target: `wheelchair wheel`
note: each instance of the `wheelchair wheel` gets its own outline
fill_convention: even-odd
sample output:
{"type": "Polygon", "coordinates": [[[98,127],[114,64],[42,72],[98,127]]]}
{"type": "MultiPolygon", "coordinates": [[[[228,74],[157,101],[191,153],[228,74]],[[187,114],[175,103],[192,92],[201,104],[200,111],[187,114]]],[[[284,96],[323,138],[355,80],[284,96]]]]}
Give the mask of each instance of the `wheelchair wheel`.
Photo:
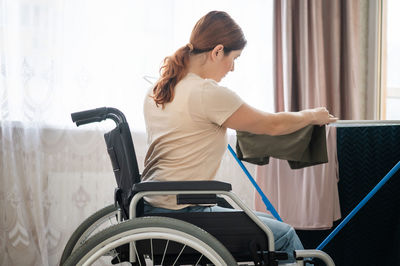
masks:
{"type": "MultiPolygon", "coordinates": [[[[135,257],[136,261],[132,265],[203,265],[209,264],[214,265],[238,265],[230,253],[220,242],[207,232],[189,223],[180,220],[164,217],[143,217],[129,220],[109,228],[99,233],[92,237],[83,245],[72,254],[69,257],[64,265],[107,265],[127,262],[129,258],[129,243],[134,242],[135,257]]],[[[131,265],[129,261],[126,265],[131,265]]]]}
{"type": "Polygon", "coordinates": [[[72,252],[86,242],[88,238],[92,236],[98,232],[118,223],[117,218],[118,208],[113,204],[112,204],[98,211],[89,217],[85,220],[80,225],[73,233],[69,239],[65,247],[61,257],[60,264],[61,266],[65,262],[72,252]]]}

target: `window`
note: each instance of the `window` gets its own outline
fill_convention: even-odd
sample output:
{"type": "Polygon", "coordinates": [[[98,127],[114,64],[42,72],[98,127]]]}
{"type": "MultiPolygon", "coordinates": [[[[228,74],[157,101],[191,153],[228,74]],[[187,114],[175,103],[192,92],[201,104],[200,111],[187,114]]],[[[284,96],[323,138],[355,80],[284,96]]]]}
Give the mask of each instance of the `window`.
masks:
{"type": "Polygon", "coordinates": [[[386,60],[386,64],[383,67],[384,71],[383,78],[385,78],[384,83],[386,90],[386,109],[383,113],[386,119],[391,120],[400,119],[400,36],[398,28],[400,24],[400,1],[394,0],[387,0],[383,2],[384,6],[384,17],[385,15],[383,26],[386,26],[386,39],[384,42],[383,48],[385,49],[384,54],[384,63],[386,60]]]}
{"type": "Polygon", "coordinates": [[[249,43],[235,65],[235,72],[227,76],[221,83],[235,91],[246,101],[252,105],[267,111],[273,111],[272,52],[272,1],[251,1],[244,6],[242,1],[236,0],[230,1],[158,0],[140,1],[124,0],[108,1],[86,0],[53,1],[37,0],[0,0],[1,11],[0,28],[0,95],[5,95],[1,108],[4,119],[27,122],[39,121],[59,127],[72,126],[69,115],[71,112],[105,106],[111,106],[122,109],[134,129],[144,129],[142,110],[142,103],[146,91],[150,86],[143,76],[158,77],[162,59],[188,43],[192,28],[198,19],[211,10],[225,10],[237,21],[242,28],[249,43]]]}

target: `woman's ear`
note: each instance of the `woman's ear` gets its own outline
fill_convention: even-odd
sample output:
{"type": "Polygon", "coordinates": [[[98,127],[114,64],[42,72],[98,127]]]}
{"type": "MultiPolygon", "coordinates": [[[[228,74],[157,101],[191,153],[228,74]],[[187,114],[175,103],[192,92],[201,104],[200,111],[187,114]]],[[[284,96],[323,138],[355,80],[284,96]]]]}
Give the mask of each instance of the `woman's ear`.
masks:
{"type": "Polygon", "coordinates": [[[211,52],[211,57],[214,61],[215,60],[219,58],[222,58],[224,55],[224,46],[222,44],[218,44],[218,45],[214,47],[214,48],[211,52]]]}

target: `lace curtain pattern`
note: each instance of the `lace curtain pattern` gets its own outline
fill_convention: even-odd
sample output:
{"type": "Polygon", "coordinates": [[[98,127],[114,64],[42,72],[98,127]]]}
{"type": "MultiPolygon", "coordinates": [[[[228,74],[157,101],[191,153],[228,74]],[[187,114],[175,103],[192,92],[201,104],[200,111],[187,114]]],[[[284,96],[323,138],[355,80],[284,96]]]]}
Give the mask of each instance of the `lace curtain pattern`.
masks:
{"type": "MultiPolygon", "coordinates": [[[[102,135],[114,126],[112,121],[75,128],[70,118],[71,112],[105,106],[116,107],[125,113],[132,131],[140,169],[146,152],[146,139],[142,114],[142,102],[149,85],[144,76],[157,77],[162,58],[186,44],[195,21],[207,12],[214,9],[228,11],[243,28],[249,43],[235,67],[235,73],[226,78],[223,84],[233,89],[249,103],[266,110],[273,110],[273,98],[268,96],[272,89],[271,52],[272,18],[264,15],[273,7],[266,1],[253,1],[245,6],[250,9],[244,10],[241,1],[139,1],[123,0],[111,1],[73,0],[0,0],[0,265],[57,265],[66,242],[73,231],[85,218],[113,201],[114,178],[102,135]]],[[[252,208],[254,189],[230,154],[226,153],[217,179],[232,183],[234,191],[252,208]]],[[[235,138],[231,135],[230,144],[235,145],[235,138]]],[[[254,173],[254,167],[249,166],[249,170],[254,173]]]]}
{"type": "MultiPolygon", "coordinates": [[[[62,251],[71,234],[84,219],[98,210],[112,203],[115,184],[114,178],[103,137],[103,130],[60,130],[52,128],[37,128],[23,127],[18,123],[2,123],[0,134],[1,140],[0,163],[1,161],[0,200],[1,217],[0,230],[1,265],[56,265],[60,259],[62,251]]],[[[223,159],[223,164],[216,179],[232,183],[234,190],[248,206],[253,207],[253,189],[250,183],[246,179],[240,168],[230,154],[226,153],[223,159]]],[[[133,134],[140,170],[142,170],[146,146],[146,136],[143,132],[133,134]]],[[[248,165],[250,172],[254,173],[255,167],[248,165]]],[[[233,146],[236,138],[230,137],[230,142],[233,146]]]]}

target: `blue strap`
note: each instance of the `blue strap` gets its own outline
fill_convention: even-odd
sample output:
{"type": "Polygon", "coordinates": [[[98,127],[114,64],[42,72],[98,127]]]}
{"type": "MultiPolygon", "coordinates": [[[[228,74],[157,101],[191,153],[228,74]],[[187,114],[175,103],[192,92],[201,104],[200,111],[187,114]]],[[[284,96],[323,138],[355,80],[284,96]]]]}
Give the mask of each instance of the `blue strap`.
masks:
{"type": "Polygon", "coordinates": [[[248,171],[244,165],[237,156],[235,152],[230,145],[231,144],[228,144],[228,148],[231,153],[242,169],[253,185],[257,191],[260,195],[263,201],[266,206],[267,210],[271,212],[271,213],[277,220],[282,221],[282,220],[277,212],[271,203],[265,195],[254,179],[248,171]]]}
{"type": "Polygon", "coordinates": [[[400,160],[386,175],[367,195],[346,217],[328,236],[317,248],[317,250],[322,250],[338,232],[342,229],[359,210],[368,202],[371,197],[373,197],[376,192],[393,176],[393,174],[397,172],[400,167],[400,160]]]}

